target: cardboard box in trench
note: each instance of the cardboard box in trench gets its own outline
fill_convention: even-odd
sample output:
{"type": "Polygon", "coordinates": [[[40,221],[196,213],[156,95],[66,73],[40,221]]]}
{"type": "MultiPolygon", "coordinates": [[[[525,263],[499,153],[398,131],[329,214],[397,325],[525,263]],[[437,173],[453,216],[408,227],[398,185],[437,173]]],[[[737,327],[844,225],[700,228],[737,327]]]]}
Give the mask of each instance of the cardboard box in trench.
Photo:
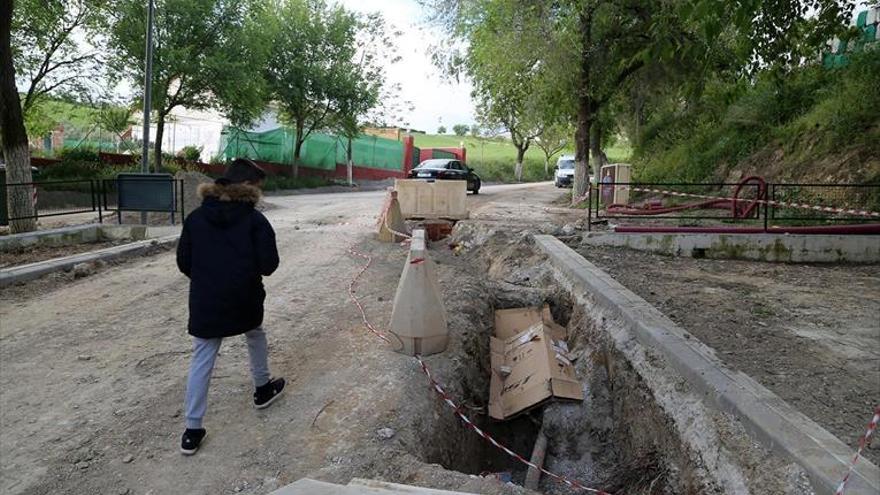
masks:
{"type": "Polygon", "coordinates": [[[578,401],[584,398],[582,387],[576,377],[565,340],[567,331],[554,321],[546,304],[542,310],[537,308],[520,308],[495,311],[495,337],[490,337],[491,369],[489,412],[490,417],[500,420],[508,419],[553,399],[573,400],[578,401]]]}

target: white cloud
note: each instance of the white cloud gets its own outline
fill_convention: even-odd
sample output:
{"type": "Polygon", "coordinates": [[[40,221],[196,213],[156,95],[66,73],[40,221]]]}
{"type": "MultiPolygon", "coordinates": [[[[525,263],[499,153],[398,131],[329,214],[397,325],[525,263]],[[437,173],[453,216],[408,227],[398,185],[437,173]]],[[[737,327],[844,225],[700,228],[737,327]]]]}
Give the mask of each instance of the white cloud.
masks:
{"type": "Polygon", "coordinates": [[[411,127],[433,133],[441,123],[448,128],[457,123],[471,124],[474,119],[474,108],[470,97],[471,85],[467,82],[458,83],[446,80],[432,62],[427,48],[439,41],[442,35],[436,27],[430,26],[425,22],[426,14],[415,0],[341,0],[341,4],[351,10],[365,13],[380,12],[390,24],[403,33],[396,40],[401,60],[388,68],[387,77],[389,84],[399,83],[401,87],[401,99],[412,102],[414,110],[407,119],[411,127]]]}

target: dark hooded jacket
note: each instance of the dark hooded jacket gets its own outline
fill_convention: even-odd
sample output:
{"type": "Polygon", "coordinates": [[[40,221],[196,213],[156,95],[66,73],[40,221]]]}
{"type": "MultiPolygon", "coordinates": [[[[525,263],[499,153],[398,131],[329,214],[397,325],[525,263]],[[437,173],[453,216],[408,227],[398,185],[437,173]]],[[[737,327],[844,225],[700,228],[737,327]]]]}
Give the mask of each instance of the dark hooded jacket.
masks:
{"type": "Polygon", "coordinates": [[[270,275],[275,271],[279,263],[274,231],[269,222],[255,207],[260,198],[260,189],[244,184],[202,184],[197,192],[203,201],[201,206],[192,212],[185,220],[177,250],[177,263],[181,272],[191,279],[189,298],[189,334],[202,338],[214,338],[232,336],[252,330],[262,324],[265,293],[261,277],[270,275]]]}

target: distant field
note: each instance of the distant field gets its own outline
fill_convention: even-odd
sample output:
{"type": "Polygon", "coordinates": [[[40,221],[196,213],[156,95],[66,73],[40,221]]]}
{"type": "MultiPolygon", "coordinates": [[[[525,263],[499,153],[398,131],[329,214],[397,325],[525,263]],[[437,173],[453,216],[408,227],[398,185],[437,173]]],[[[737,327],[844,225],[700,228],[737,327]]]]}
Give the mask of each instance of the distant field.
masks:
{"type": "MultiPolygon", "coordinates": [[[[415,147],[426,148],[459,147],[462,141],[467,149],[467,162],[484,180],[509,182],[513,180],[513,170],[516,158],[516,149],[509,140],[478,138],[467,136],[462,137],[453,135],[427,135],[415,134],[414,139],[415,147]]],[[[524,180],[530,181],[545,180],[550,177],[544,175],[544,154],[537,146],[532,145],[526,153],[524,169],[524,180]]],[[[631,150],[628,145],[622,146],[618,145],[605,150],[611,162],[629,161],[631,154],[631,150]]],[[[551,159],[551,176],[553,166],[559,155],[557,154],[551,159]]],[[[562,154],[573,154],[573,150],[564,150],[562,154]]]]}
{"type": "MultiPolygon", "coordinates": [[[[469,136],[461,137],[453,135],[424,135],[417,134],[413,136],[416,147],[458,147],[463,142],[468,151],[468,161],[476,165],[482,159],[488,161],[507,160],[516,160],[516,149],[508,140],[500,141],[492,139],[474,138],[469,136]]],[[[611,162],[628,161],[631,155],[631,149],[627,144],[613,146],[605,150],[611,162]]],[[[543,153],[537,146],[532,145],[526,154],[526,159],[531,159],[543,161],[544,157],[543,153]]],[[[566,154],[573,154],[573,149],[562,152],[566,154]]]]}

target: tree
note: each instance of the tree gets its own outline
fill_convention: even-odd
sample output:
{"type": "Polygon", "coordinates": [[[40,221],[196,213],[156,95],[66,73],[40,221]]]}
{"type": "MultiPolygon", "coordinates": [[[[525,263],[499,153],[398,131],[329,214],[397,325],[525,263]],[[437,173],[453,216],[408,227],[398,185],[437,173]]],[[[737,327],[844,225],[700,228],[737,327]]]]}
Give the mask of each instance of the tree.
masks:
{"type": "MultiPolygon", "coordinates": [[[[265,108],[265,92],[260,70],[265,59],[266,40],[255,18],[256,9],[252,2],[235,0],[156,0],[153,65],[152,109],[156,114],[155,155],[155,170],[161,169],[163,129],[169,115],[177,106],[192,109],[219,109],[236,125],[244,125],[256,119],[265,108]]],[[[142,87],[144,70],[146,23],[145,2],[138,0],[111,0],[109,23],[109,44],[113,51],[111,60],[114,69],[137,87],[142,87]]]]}
{"type": "Polygon", "coordinates": [[[453,126],[453,131],[456,136],[465,136],[469,130],[469,126],[464,124],[457,124],[453,126]]]}
{"type": "Polygon", "coordinates": [[[400,88],[399,84],[385,86],[385,67],[399,61],[393,37],[400,33],[388,31],[384,19],[378,14],[374,13],[363,16],[356,16],[357,23],[355,60],[360,76],[346,79],[348,85],[347,89],[343,87],[338,93],[337,109],[328,118],[330,128],[346,140],[346,159],[349,185],[353,185],[353,140],[360,136],[366,123],[369,122],[378,127],[385,127],[388,121],[400,122],[400,114],[403,110],[399,96],[400,88]]]}
{"type": "Polygon", "coordinates": [[[112,134],[115,141],[116,139],[116,150],[119,151],[120,145],[125,142],[123,135],[131,126],[133,122],[131,118],[131,111],[128,107],[103,104],[96,114],[96,122],[101,129],[112,134]]]}
{"type": "Polygon", "coordinates": [[[508,133],[517,153],[514,171],[516,180],[522,179],[524,157],[536,137],[541,134],[547,112],[544,92],[540,88],[543,80],[546,76],[542,64],[536,64],[535,55],[519,47],[529,45],[538,31],[535,26],[544,21],[534,18],[534,10],[519,5],[514,2],[488,1],[483,4],[480,24],[473,28],[463,65],[466,74],[472,79],[474,86],[473,97],[476,101],[477,111],[480,121],[489,127],[501,127],[508,133]]]}
{"type": "MultiPolygon", "coordinates": [[[[105,0],[18,0],[12,21],[12,31],[16,44],[13,56],[19,80],[25,83],[23,89],[22,111],[26,117],[38,101],[45,95],[62,90],[74,90],[80,93],[87,92],[87,86],[96,82],[101,61],[95,48],[76,39],[80,37],[85,38],[85,34],[105,13],[105,0]]],[[[94,38],[88,38],[92,43],[94,38]]]]}
{"type": "Polygon", "coordinates": [[[265,75],[271,98],[279,104],[283,116],[295,129],[294,157],[294,176],[298,175],[302,145],[313,131],[332,126],[333,122],[346,120],[334,116],[358,115],[361,109],[371,107],[375,102],[376,70],[381,69],[371,60],[368,64],[358,63],[358,34],[366,27],[355,14],[338,5],[329,5],[323,0],[281,0],[269,12],[263,25],[271,34],[270,53],[265,75]]]}
{"type": "MultiPolygon", "coordinates": [[[[14,8],[12,0],[0,0],[0,142],[6,167],[6,180],[8,184],[32,182],[28,144],[19,94],[15,84],[15,70],[11,42],[11,22],[14,8]]],[[[36,230],[36,225],[30,187],[7,187],[9,223],[11,232],[16,233],[36,230]]]]}
{"type": "Polygon", "coordinates": [[[446,127],[441,125],[441,126],[438,127],[437,133],[440,134],[446,134],[447,130],[446,127]]]}
{"type": "Polygon", "coordinates": [[[545,176],[549,176],[549,164],[552,157],[566,148],[570,144],[572,133],[571,126],[560,123],[547,126],[543,129],[541,134],[535,140],[535,144],[541,149],[545,156],[545,176]]]}

